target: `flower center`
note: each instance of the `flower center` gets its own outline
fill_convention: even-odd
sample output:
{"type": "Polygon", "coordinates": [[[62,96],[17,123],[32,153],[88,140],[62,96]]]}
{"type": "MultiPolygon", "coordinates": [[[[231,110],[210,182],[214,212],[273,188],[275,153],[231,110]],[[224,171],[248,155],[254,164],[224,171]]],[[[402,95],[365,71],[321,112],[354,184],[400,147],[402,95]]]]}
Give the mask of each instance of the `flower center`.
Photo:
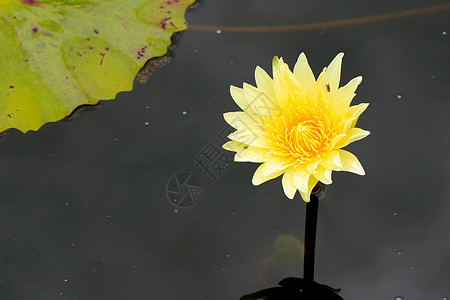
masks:
{"type": "Polygon", "coordinates": [[[289,150],[290,154],[297,158],[297,160],[304,161],[309,160],[314,155],[320,154],[319,151],[324,150],[329,146],[330,136],[330,130],[322,121],[315,117],[314,119],[306,120],[299,123],[290,128],[286,128],[286,145],[289,150]]]}

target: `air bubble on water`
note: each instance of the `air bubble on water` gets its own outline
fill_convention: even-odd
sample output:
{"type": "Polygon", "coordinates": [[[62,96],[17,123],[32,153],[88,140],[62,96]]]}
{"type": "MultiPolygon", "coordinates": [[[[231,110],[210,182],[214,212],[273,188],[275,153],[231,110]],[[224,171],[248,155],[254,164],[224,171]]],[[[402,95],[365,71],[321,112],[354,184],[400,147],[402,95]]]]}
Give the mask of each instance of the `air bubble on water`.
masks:
{"type": "Polygon", "coordinates": [[[65,205],[68,206],[69,204],[70,203],[66,202],[65,205]]]}
{"type": "Polygon", "coordinates": [[[231,59],[230,64],[233,64],[235,62],[232,60],[231,59]]]}
{"type": "Polygon", "coordinates": [[[442,35],[446,35],[447,33],[448,32],[444,31],[443,30],[442,35]]]}
{"type": "Polygon", "coordinates": [[[218,29],[216,30],[216,34],[221,34],[222,32],[222,30],[218,29]]]}
{"type": "Polygon", "coordinates": [[[394,212],[393,215],[396,216],[399,214],[396,212],[394,212]]]}
{"type": "Polygon", "coordinates": [[[396,296],[395,299],[396,300],[402,300],[404,299],[400,296],[396,296]]]}
{"type": "Polygon", "coordinates": [[[230,258],[230,254],[226,254],[226,257],[229,258],[230,258]]]}
{"type": "Polygon", "coordinates": [[[398,255],[402,255],[403,253],[403,252],[399,250],[398,252],[397,250],[397,253],[398,255]]]}
{"type": "Polygon", "coordinates": [[[65,277],[64,282],[68,282],[68,278],[66,278],[65,277]]]}
{"type": "Polygon", "coordinates": [[[178,210],[176,209],[174,209],[174,213],[178,213],[178,210]]]}
{"type": "Polygon", "coordinates": [[[398,94],[397,97],[397,99],[400,99],[398,100],[402,99],[402,95],[398,94]]]}
{"type": "Polygon", "coordinates": [[[442,300],[448,300],[448,298],[447,297],[443,297],[442,300]]]}
{"type": "Polygon", "coordinates": [[[149,125],[149,122],[146,122],[144,123],[146,127],[147,126],[149,125]]]}
{"type": "Polygon", "coordinates": [[[194,53],[197,54],[198,52],[198,50],[194,50],[194,53]]]}
{"type": "Polygon", "coordinates": [[[187,111],[183,111],[182,114],[183,115],[187,115],[187,111]]]}
{"type": "Polygon", "coordinates": [[[149,109],[149,106],[146,106],[146,109],[149,109]]]}

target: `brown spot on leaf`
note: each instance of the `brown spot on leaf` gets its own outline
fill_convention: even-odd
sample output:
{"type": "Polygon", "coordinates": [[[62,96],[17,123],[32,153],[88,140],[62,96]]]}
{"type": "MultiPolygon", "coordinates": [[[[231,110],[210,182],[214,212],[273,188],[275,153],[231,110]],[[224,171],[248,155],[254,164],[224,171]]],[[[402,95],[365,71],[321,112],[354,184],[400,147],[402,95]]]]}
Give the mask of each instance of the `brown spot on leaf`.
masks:
{"type": "Polygon", "coordinates": [[[100,51],[99,55],[102,56],[100,63],[100,65],[102,65],[104,57],[105,57],[105,53],[101,52],[100,51]]]}
{"type": "Polygon", "coordinates": [[[94,29],[94,33],[97,34],[99,34],[99,31],[96,29],[94,29]]]}
{"type": "Polygon", "coordinates": [[[9,88],[13,89],[15,87],[12,85],[10,85],[9,88]]]}
{"type": "Polygon", "coordinates": [[[39,6],[41,3],[39,1],[33,0],[21,0],[22,3],[27,5],[34,6],[39,6]]]}
{"type": "Polygon", "coordinates": [[[159,23],[161,27],[161,28],[166,29],[167,25],[167,22],[173,18],[170,17],[164,17],[166,18],[162,18],[159,23]]]}

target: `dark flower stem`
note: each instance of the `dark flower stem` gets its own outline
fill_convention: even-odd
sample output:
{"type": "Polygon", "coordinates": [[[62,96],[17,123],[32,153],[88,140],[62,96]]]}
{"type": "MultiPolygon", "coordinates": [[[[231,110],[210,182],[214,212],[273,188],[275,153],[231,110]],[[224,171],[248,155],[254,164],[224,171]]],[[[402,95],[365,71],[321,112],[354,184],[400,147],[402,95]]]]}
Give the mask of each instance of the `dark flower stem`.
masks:
{"type": "Polygon", "coordinates": [[[310,197],[310,202],[306,203],[305,233],[304,240],[304,263],[303,276],[305,280],[313,281],[314,279],[315,250],[318,209],[319,200],[317,195],[320,191],[320,185],[316,185],[313,190],[310,197]]]}

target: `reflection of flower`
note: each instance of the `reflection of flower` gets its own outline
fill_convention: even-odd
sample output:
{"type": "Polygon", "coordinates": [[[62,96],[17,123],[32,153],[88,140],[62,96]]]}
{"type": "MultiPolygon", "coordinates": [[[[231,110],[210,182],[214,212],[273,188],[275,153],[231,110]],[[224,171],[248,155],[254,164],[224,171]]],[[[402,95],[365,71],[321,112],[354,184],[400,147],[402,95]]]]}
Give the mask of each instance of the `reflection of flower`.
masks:
{"type": "Polygon", "coordinates": [[[224,113],[224,119],[237,130],[229,135],[230,141],[223,145],[225,149],[236,152],[235,161],[263,163],[255,172],[252,182],[255,186],[284,174],[282,180],[283,189],[287,197],[292,199],[298,189],[304,201],[309,201],[311,191],[318,181],[330,185],[332,171],[347,171],[362,175],[366,174],[357,158],[349,152],[340,149],[351,143],[367,136],[369,132],[355,127],[358,117],[368,107],[366,103],[350,106],[354,93],[363,77],[356,77],[343,87],[339,88],[341,64],[343,53],[338,54],[328,67],[315,79],[305,56],[303,52],[299,57],[292,73],[282,59],[273,58],[273,80],[260,66],[255,69],[256,88],[244,82],[243,89],[231,86],[230,91],[234,100],[243,111],[224,113]]]}
{"type": "Polygon", "coordinates": [[[275,250],[271,256],[267,257],[260,263],[258,273],[258,280],[265,284],[280,281],[283,277],[292,276],[296,276],[301,273],[301,269],[304,247],[302,243],[295,236],[291,235],[279,234],[276,238],[273,245],[275,250]]]}

